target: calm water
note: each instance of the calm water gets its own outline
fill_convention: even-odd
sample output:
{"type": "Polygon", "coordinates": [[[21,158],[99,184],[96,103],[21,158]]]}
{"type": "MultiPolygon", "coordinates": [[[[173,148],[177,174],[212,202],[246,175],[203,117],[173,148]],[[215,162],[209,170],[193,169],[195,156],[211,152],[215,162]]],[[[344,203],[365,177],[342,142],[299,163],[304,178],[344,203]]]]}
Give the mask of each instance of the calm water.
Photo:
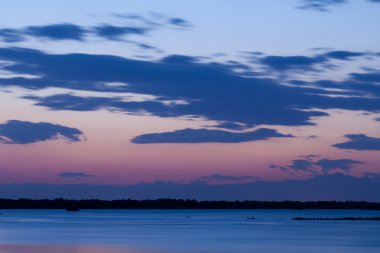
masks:
{"type": "Polygon", "coordinates": [[[60,210],[1,210],[0,221],[0,253],[59,253],[63,252],[88,253],[153,252],[167,252],[200,253],[204,252],[223,253],[275,253],[279,252],[288,253],[314,252],[323,253],[345,253],[356,252],[365,253],[380,252],[380,221],[296,221],[290,220],[296,216],[314,217],[375,216],[380,216],[380,211],[340,210],[179,210],[83,210],[79,212],[67,212],[60,210]],[[255,216],[254,220],[246,219],[255,216]]]}

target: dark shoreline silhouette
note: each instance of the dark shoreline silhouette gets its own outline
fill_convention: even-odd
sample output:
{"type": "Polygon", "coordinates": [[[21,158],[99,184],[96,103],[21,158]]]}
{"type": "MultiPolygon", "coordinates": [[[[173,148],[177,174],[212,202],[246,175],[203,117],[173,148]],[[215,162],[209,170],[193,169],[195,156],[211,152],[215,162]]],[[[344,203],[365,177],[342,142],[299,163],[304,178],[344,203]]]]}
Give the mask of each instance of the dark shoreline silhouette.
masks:
{"type": "Polygon", "coordinates": [[[295,217],[291,220],[301,220],[320,221],[340,221],[338,220],[347,221],[357,221],[361,220],[370,221],[380,221],[380,217],[295,217]]]}
{"type": "Polygon", "coordinates": [[[115,200],[100,200],[96,199],[78,200],[62,199],[0,199],[0,209],[79,209],[164,209],[292,209],[296,210],[309,209],[352,209],[375,210],[380,210],[380,203],[359,201],[348,201],[344,202],[332,201],[308,201],[304,202],[296,201],[204,201],[177,199],[136,200],[129,199],[115,200]]]}

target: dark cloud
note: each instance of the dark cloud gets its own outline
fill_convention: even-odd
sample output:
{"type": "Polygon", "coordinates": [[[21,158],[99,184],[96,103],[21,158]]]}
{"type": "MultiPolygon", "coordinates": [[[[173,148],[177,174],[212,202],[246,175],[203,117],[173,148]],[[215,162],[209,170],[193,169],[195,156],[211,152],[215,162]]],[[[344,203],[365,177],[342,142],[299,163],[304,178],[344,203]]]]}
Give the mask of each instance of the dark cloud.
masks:
{"type": "Polygon", "coordinates": [[[344,94],[359,94],[351,90],[353,85],[357,91],[376,94],[380,90],[375,83],[368,83],[364,84],[353,81],[338,83],[331,82],[317,83],[322,89],[298,86],[292,87],[281,85],[271,78],[244,77],[232,70],[230,65],[212,62],[203,62],[197,57],[176,55],[168,56],[158,61],[143,61],[107,55],[71,54],[49,54],[36,50],[21,48],[0,48],[0,59],[9,61],[14,63],[2,68],[15,74],[30,74],[40,76],[32,79],[22,78],[0,78],[0,86],[14,85],[31,89],[40,89],[48,87],[59,87],[72,89],[108,92],[119,92],[121,97],[82,97],[64,94],[41,97],[29,96],[25,98],[36,100],[38,105],[57,110],[72,110],[83,111],[104,109],[122,111],[137,114],[149,114],[161,117],[185,117],[204,118],[234,125],[241,125],[250,127],[261,124],[294,126],[311,125],[313,117],[326,116],[328,114],[317,109],[333,109],[362,110],[370,112],[376,112],[380,110],[379,98],[366,96],[348,97],[330,97],[321,95],[340,94],[334,91],[325,91],[326,87],[346,89],[344,94]],[[139,102],[126,102],[121,98],[123,92],[153,95],[155,99],[139,102]],[[129,83],[124,87],[111,87],[103,84],[109,82],[129,83]],[[179,100],[185,103],[168,104],[163,102],[179,100]]]}
{"type": "Polygon", "coordinates": [[[7,42],[18,42],[27,40],[27,36],[44,39],[55,40],[67,40],[84,41],[89,36],[95,36],[109,40],[120,40],[129,35],[145,35],[152,29],[148,27],[140,27],[118,26],[107,24],[103,24],[92,27],[84,27],[73,24],[66,23],[64,24],[55,24],[40,26],[31,26],[21,29],[0,29],[0,39],[7,42]]]}
{"type": "Polygon", "coordinates": [[[329,11],[329,9],[330,7],[340,5],[346,3],[346,0],[301,0],[302,4],[299,8],[304,9],[314,10],[321,11],[329,11]]]}
{"type": "Polygon", "coordinates": [[[356,165],[361,164],[363,164],[363,162],[350,159],[338,159],[334,160],[328,159],[322,159],[318,161],[315,164],[322,168],[323,171],[326,172],[332,169],[337,169],[348,172],[349,171],[356,165]]]}
{"type": "Polygon", "coordinates": [[[63,139],[69,142],[79,142],[83,136],[83,134],[80,130],[60,125],[42,122],[38,123],[29,122],[25,121],[11,120],[3,124],[0,124],[0,143],[7,144],[27,144],[44,141],[50,140],[63,139]]]}
{"type": "Polygon", "coordinates": [[[323,58],[316,57],[318,58],[302,56],[267,56],[263,58],[262,57],[261,62],[265,65],[266,65],[275,70],[282,71],[295,69],[298,70],[303,70],[308,69],[310,70],[312,66],[318,63],[324,62],[323,58]]]}
{"type": "Polygon", "coordinates": [[[37,101],[36,105],[49,107],[50,109],[59,110],[84,111],[92,111],[104,109],[107,109],[111,111],[121,111],[136,115],[143,114],[148,112],[154,115],[158,115],[162,117],[173,117],[177,116],[173,107],[165,104],[159,101],[131,102],[125,102],[122,97],[115,97],[111,98],[107,97],[83,97],[75,96],[67,94],[59,94],[41,98],[33,96],[25,96],[24,98],[31,99],[37,101]]]}
{"type": "Polygon", "coordinates": [[[24,40],[24,38],[22,34],[16,29],[0,29],[0,39],[6,42],[11,43],[20,42],[24,40]]]}
{"type": "Polygon", "coordinates": [[[161,59],[160,62],[168,64],[179,65],[192,66],[193,64],[194,68],[199,61],[199,59],[198,58],[184,55],[170,55],[161,59]]]}
{"type": "Polygon", "coordinates": [[[181,18],[169,18],[168,21],[169,24],[180,27],[186,28],[191,26],[191,25],[188,21],[181,18]]]}
{"type": "Polygon", "coordinates": [[[271,165],[270,164],[270,168],[274,169],[278,169],[285,172],[289,172],[292,173],[301,171],[306,172],[313,174],[318,174],[314,167],[314,163],[310,160],[308,158],[306,159],[299,159],[293,160],[291,165],[287,166],[271,165]]]}
{"type": "Polygon", "coordinates": [[[291,165],[285,166],[271,165],[270,168],[277,169],[294,174],[294,172],[306,172],[315,175],[323,174],[327,174],[333,170],[337,170],[341,172],[348,172],[352,170],[355,165],[363,164],[364,162],[350,159],[315,159],[319,157],[319,156],[308,155],[310,156],[303,156],[304,159],[299,159],[293,160],[291,165]]]}
{"type": "Polygon", "coordinates": [[[110,40],[119,40],[123,38],[128,35],[143,35],[147,34],[150,30],[149,28],[137,27],[124,27],[111,25],[107,24],[105,24],[98,26],[94,27],[93,32],[95,34],[99,37],[110,40]]]}
{"type": "Polygon", "coordinates": [[[86,173],[80,172],[63,172],[58,174],[59,177],[68,178],[78,178],[93,177],[92,175],[86,173]]]}
{"type": "Polygon", "coordinates": [[[344,136],[349,139],[349,141],[332,145],[335,147],[340,149],[361,150],[380,150],[380,138],[372,137],[370,137],[364,134],[348,134],[344,136]]]}
{"type": "Polygon", "coordinates": [[[224,181],[239,181],[250,180],[254,180],[258,179],[257,177],[253,176],[235,176],[219,174],[215,174],[207,176],[198,178],[201,180],[207,180],[224,181]]]}
{"type": "Polygon", "coordinates": [[[292,71],[296,70],[301,71],[309,70],[307,71],[315,70],[315,66],[319,64],[324,64],[328,66],[332,66],[325,64],[332,60],[342,60],[347,61],[351,60],[356,57],[360,57],[368,55],[368,53],[347,51],[329,51],[325,53],[312,56],[267,56],[261,57],[253,56],[253,60],[254,59],[276,71],[292,71]]]}
{"type": "MultiPolygon", "coordinates": [[[[27,27],[23,30],[24,34],[35,37],[39,38],[43,38],[53,40],[73,40],[82,41],[87,32],[85,28],[77,25],[66,23],[61,24],[54,24],[42,26],[31,26],[27,27]]],[[[22,33],[22,31],[19,32],[22,33]]]]}
{"type": "Polygon", "coordinates": [[[238,133],[219,130],[199,129],[191,129],[187,128],[189,129],[177,130],[172,132],[156,133],[143,134],[132,139],[131,142],[137,144],[164,143],[208,143],[212,142],[227,143],[237,143],[250,141],[265,140],[270,138],[291,137],[295,137],[291,135],[286,135],[279,133],[273,129],[261,128],[251,132],[243,133],[238,133]]]}
{"type": "Polygon", "coordinates": [[[58,41],[63,40],[70,40],[83,41],[85,37],[89,31],[85,28],[80,26],[68,23],[64,23],[60,24],[55,24],[36,26],[29,26],[25,28],[17,29],[0,29],[0,39],[8,43],[26,41],[28,36],[36,38],[52,40],[58,41]]]}
{"type": "Polygon", "coordinates": [[[313,164],[310,160],[306,160],[298,159],[292,161],[292,165],[289,166],[290,169],[296,171],[302,171],[315,172],[313,168],[313,164]]]}
{"type": "Polygon", "coordinates": [[[371,71],[373,72],[365,73],[352,73],[351,76],[353,80],[362,82],[379,83],[380,83],[380,71],[371,71]]]}
{"type": "MultiPolygon", "coordinates": [[[[312,83],[303,82],[303,85],[307,84],[322,88],[331,88],[340,89],[342,95],[368,96],[372,97],[378,101],[380,96],[380,71],[371,71],[366,73],[351,73],[349,78],[343,81],[339,81],[323,80],[312,83]]],[[[375,110],[374,112],[379,112],[379,110],[375,110]]]]}
{"type": "Polygon", "coordinates": [[[359,52],[343,51],[332,51],[328,52],[321,56],[323,57],[323,56],[329,59],[329,58],[334,59],[345,60],[349,60],[355,57],[358,57],[366,55],[366,53],[359,52]]]}

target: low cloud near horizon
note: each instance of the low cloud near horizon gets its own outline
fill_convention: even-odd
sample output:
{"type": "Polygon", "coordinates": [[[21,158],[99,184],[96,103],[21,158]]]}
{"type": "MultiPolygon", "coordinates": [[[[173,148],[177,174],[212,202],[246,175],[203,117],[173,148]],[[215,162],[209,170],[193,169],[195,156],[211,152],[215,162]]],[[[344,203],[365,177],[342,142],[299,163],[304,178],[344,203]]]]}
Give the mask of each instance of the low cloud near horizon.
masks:
{"type": "Polygon", "coordinates": [[[63,173],[59,173],[58,176],[64,178],[74,178],[78,179],[83,178],[92,177],[94,176],[83,172],[61,172],[63,173]]]}
{"type": "Polygon", "coordinates": [[[312,155],[304,156],[299,159],[292,160],[291,164],[287,166],[271,165],[270,168],[274,169],[278,169],[282,171],[287,173],[294,174],[298,172],[304,172],[308,173],[312,175],[326,175],[337,171],[342,173],[343,172],[347,173],[351,171],[357,165],[365,164],[364,162],[350,159],[332,159],[322,158],[322,159],[318,156],[312,155]]]}
{"type": "Polygon", "coordinates": [[[186,199],[209,200],[262,200],[266,201],[270,200],[277,201],[294,200],[305,201],[320,200],[343,201],[351,200],[354,201],[366,201],[379,202],[380,185],[378,180],[371,175],[367,177],[355,177],[339,174],[323,175],[304,180],[294,180],[267,182],[263,181],[258,181],[251,183],[219,185],[210,185],[205,182],[196,182],[185,184],[159,181],[151,183],[141,183],[133,185],[120,186],[114,185],[76,184],[0,184],[0,198],[16,198],[52,199],[56,198],[79,199],[106,199],[110,200],[115,199],[152,199],[165,198],[186,199]]]}
{"type": "Polygon", "coordinates": [[[236,176],[221,174],[215,173],[217,174],[214,174],[207,176],[200,177],[199,180],[203,180],[210,181],[208,180],[220,182],[226,181],[224,182],[235,181],[245,181],[249,180],[250,181],[254,180],[258,180],[259,178],[255,176],[236,176]]]}

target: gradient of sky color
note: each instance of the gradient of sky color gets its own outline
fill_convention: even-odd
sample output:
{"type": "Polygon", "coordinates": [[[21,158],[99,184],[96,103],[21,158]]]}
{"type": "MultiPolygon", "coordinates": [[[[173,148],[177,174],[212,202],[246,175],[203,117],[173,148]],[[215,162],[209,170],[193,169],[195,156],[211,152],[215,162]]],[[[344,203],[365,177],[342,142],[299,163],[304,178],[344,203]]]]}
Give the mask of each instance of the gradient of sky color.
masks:
{"type": "Polygon", "coordinates": [[[329,6],[328,1],[276,0],[255,1],[247,0],[176,1],[172,0],[114,0],[106,1],[83,0],[25,1],[16,0],[0,2],[0,177],[0,183],[51,183],[132,184],[160,180],[187,183],[203,179],[213,184],[260,181],[274,181],[311,178],[319,175],[341,173],[357,177],[372,177],[380,173],[380,35],[378,28],[380,5],[377,1],[352,0],[342,4],[329,6]],[[84,29],[83,39],[75,39],[70,33],[64,40],[53,37],[62,34],[62,30],[37,32],[30,27],[44,27],[56,24],[72,24],[84,29]],[[119,27],[142,27],[148,29],[142,33],[101,36],[95,33],[96,29],[105,25],[119,27]],[[61,128],[48,137],[41,137],[39,130],[24,128],[25,122],[36,124],[43,122],[53,129],[61,128]],[[338,144],[350,142],[350,134],[363,138],[349,149],[338,144]],[[74,69],[82,60],[88,64],[96,62],[98,69],[74,69]],[[136,75],[123,70],[124,59],[130,59],[130,66],[136,66],[136,75]],[[255,133],[260,129],[272,129],[262,137],[249,137],[243,133],[255,133]],[[57,104],[51,103],[45,99],[58,94],[65,94],[57,104]],[[76,98],[105,98],[100,102],[77,102],[76,98]],[[270,99],[273,91],[273,102],[261,101],[256,92],[261,92],[270,99]],[[11,120],[17,120],[16,125],[21,129],[4,130],[11,120]],[[69,137],[73,129],[81,132],[79,141],[69,137]],[[132,109],[125,104],[118,108],[120,101],[136,101],[132,109]],[[323,5],[323,10],[307,6],[314,1],[323,5]],[[78,60],[67,58],[74,53],[80,53],[78,60]],[[235,125],[231,128],[218,126],[223,123],[235,125]],[[172,105],[162,108],[159,100],[172,105]],[[177,78],[176,69],[186,74],[177,78]],[[302,112],[306,118],[295,120],[302,112]],[[24,143],[16,138],[26,135],[24,143]],[[102,64],[110,66],[102,73],[102,64]],[[207,103],[196,106],[203,98],[207,103]],[[146,141],[138,144],[138,136],[146,141]],[[220,81],[221,90],[213,80],[220,81]],[[229,113],[230,108],[236,111],[236,115],[229,113]],[[211,109],[208,102],[217,104],[211,109]],[[152,106],[143,101],[156,102],[152,106]],[[321,159],[329,164],[321,166],[321,159]],[[43,139],[29,141],[37,136],[43,139]],[[36,81],[32,87],[26,83],[36,81]],[[115,104],[114,98],[122,99],[115,104]],[[11,40],[9,34],[18,38],[11,40]]]}

